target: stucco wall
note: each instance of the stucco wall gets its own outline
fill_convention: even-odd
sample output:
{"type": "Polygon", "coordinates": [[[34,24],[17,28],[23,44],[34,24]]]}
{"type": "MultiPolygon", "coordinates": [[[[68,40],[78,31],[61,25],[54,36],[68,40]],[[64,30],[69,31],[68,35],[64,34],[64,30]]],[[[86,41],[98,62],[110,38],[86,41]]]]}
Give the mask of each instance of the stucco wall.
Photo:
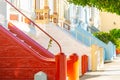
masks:
{"type": "Polygon", "coordinates": [[[6,25],[7,19],[7,5],[5,1],[3,0],[1,0],[0,3],[0,24],[5,25],[6,25]]]}
{"type": "Polygon", "coordinates": [[[106,12],[100,12],[100,14],[101,22],[100,27],[102,31],[106,31],[106,32],[110,30],[115,28],[119,28],[120,30],[120,16],[118,15],[106,12]]]}

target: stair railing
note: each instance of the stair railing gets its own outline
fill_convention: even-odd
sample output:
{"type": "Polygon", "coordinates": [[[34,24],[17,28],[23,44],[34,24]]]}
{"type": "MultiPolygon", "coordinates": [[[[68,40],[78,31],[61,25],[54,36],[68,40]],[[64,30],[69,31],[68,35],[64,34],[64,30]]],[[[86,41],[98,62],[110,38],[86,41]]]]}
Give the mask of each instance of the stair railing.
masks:
{"type": "Polygon", "coordinates": [[[44,33],[51,39],[54,41],[55,41],[59,48],[60,54],[62,51],[62,49],[60,44],[58,44],[60,43],[56,41],[58,40],[56,40],[50,35],[41,28],[33,21],[29,18],[23,13],[18,9],[10,2],[8,0],[4,0],[10,5],[22,15],[26,18],[34,25],[36,26],[34,27],[36,27],[44,33]]]}

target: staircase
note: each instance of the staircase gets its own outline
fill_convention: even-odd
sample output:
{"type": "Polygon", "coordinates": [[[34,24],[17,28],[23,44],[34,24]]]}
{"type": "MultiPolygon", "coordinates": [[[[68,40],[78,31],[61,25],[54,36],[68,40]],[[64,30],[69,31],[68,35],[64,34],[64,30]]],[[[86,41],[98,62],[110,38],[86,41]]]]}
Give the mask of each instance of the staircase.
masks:
{"type": "MultiPolygon", "coordinates": [[[[40,52],[41,54],[38,54],[33,48],[24,42],[23,41],[23,40],[17,37],[13,36],[14,35],[10,32],[9,32],[1,26],[0,27],[0,49],[1,47],[0,52],[0,80],[14,80],[12,79],[17,80],[33,80],[34,74],[37,72],[42,70],[43,71],[48,74],[48,79],[51,80],[55,80],[55,75],[56,71],[55,67],[55,62],[54,58],[50,60],[43,56],[44,55],[40,55],[43,54],[43,53],[47,54],[47,51],[46,53],[44,52],[40,52]]],[[[38,48],[42,51],[44,51],[40,49],[42,48],[38,48]]]]}
{"type": "Polygon", "coordinates": [[[67,75],[68,76],[68,80],[79,80],[79,57],[75,54],[71,55],[67,60],[66,57],[63,53],[60,53],[56,55],[51,54],[51,53],[44,48],[42,47],[33,40],[26,35],[21,31],[13,25],[10,22],[8,26],[8,27],[10,31],[6,30],[1,24],[0,27],[0,45],[0,65],[0,80],[34,80],[34,74],[35,74],[40,71],[42,71],[46,73],[47,75],[47,79],[50,80],[66,80],[67,75]],[[72,66],[69,66],[70,65],[72,66]]]}
{"type": "MultiPolygon", "coordinates": [[[[64,60],[59,58],[59,55],[63,55],[65,57],[61,52],[61,48],[60,50],[60,54],[55,56],[36,42],[30,38],[21,31],[14,26],[10,23],[8,24],[9,31],[2,27],[4,26],[0,25],[0,59],[0,80],[34,80],[34,74],[40,71],[42,71],[46,73],[47,75],[47,79],[50,80],[65,80],[66,76],[65,72],[66,70],[65,68],[64,61],[67,62],[64,60]],[[59,66],[64,66],[63,69],[63,70],[59,70],[63,72],[63,77],[62,77],[58,79],[59,75],[60,77],[61,75],[58,70],[61,68],[57,67],[60,65],[58,64],[57,64],[59,60],[62,60],[63,63],[64,64],[59,66]],[[64,69],[65,71],[63,71],[64,69]],[[57,59],[58,58],[60,59],[57,59]]],[[[16,7],[13,6],[9,1],[5,0],[8,3],[13,7],[19,11],[16,7]]],[[[54,40],[50,35],[43,31],[46,34],[51,38],[54,40]]],[[[58,45],[60,44],[57,41],[58,45]]],[[[25,17],[24,13],[23,16],[25,17]]],[[[36,25],[35,22],[34,24],[36,25]]],[[[42,30],[41,28],[40,30],[42,30]]]]}
{"type": "Polygon", "coordinates": [[[28,36],[11,23],[8,24],[8,29],[5,29],[1,24],[0,27],[0,80],[34,80],[34,74],[35,74],[40,71],[41,71],[47,74],[47,80],[66,80],[66,77],[68,77],[68,80],[79,80],[79,57],[75,54],[71,55],[67,59],[63,52],[62,54],[62,49],[59,43],[52,37],[26,16],[13,5],[7,0],[4,0],[19,12],[36,26],[40,30],[44,33],[58,45],[59,49],[59,50],[58,54],[54,55],[54,54],[50,52],[28,36]],[[71,65],[70,67],[68,66],[71,65]]]}
{"type": "MultiPolygon", "coordinates": [[[[89,55],[90,55],[90,47],[89,47],[78,41],[73,38],[68,32],[63,29],[62,29],[59,27],[51,23],[44,25],[37,24],[42,28],[44,27],[44,30],[51,35],[61,44],[62,50],[66,55],[70,55],[72,53],[76,53],[80,56],[84,54],[89,55]]],[[[29,32],[25,31],[24,32],[30,36],[28,37],[30,37],[36,41],[43,46],[45,46],[47,48],[48,43],[50,39],[44,35],[42,34],[44,33],[40,33],[40,30],[39,32],[36,28],[35,31],[32,35],[31,33],[34,31],[29,32]],[[36,35],[33,35],[34,34],[36,35]]],[[[51,47],[49,48],[49,52],[50,51],[55,54],[58,54],[56,53],[60,50],[59,49],[56,44],[52,41],[51,47]]],[[[19,24],[15,23],[16,26],[19,26],[17,25],[19,24]]]]}
{"type": "Polygon", "coordinates": [[[103,42],[94,36],[90,33],[86,31],[80,27],[76,27],[75,29],[74,27],[73,31],[71,27],[70,33],[75,39],[76,37],[76,41],[77,40],[88,46],[92,46],[90,45],[95,44],[99,46],[99,47],[103,47],[104,49],[104,60],[107,62],[113,60],[113,58],[114,58],[116,53],[115,52],[115,45],[114,44],[110,42],[107,44],[103,42]]]}

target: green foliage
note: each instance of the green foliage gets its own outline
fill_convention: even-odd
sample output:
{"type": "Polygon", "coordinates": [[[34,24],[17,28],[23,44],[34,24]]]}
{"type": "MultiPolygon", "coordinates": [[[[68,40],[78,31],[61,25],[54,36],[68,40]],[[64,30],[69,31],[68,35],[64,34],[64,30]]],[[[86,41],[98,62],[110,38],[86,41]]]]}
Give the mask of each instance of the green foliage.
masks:
{"type": "Polygon", "coordinates": [[[92,6],[98,8],[100,10],[109,12],[118,14],[119,16],[120,14],[120,0],[66,0],[70,3],[72,3],[76,5],[86,6],[89,5],[87,6],[92,6]]]}
{"type": "Polygon", "coordinates": [[[117,49],[120,49],[120,39],[116,39],[116,43],[115,41],[117,49]]]}
{"type": "Polygon", "coordinates": [[[110,33],[102,32],[98,32],[93,34],[93,35],[102,41],[106,43],[108,43],[110,40],[113,44],[117,45],[115,46],[120,49],[120,29],[113,29],[108,32],[110,33]]]}
{"type": "Polygon", "coordinates": [[[118,39],[119,37],[120,39],[120,29],[112,29],[111,31],[110,29],[110,34],[114,36],[114,37],[118,39]]]}
{"type": "Polygon", "coordinates": [[[95,36],[102,41],[106,43],[108,43],[110,41],[114,43],[115,43],[115,38],[110,34],[106,32],[96,32],[98,33],[94,33],[94,37],[95,36]]]}
{"type": "Polygon", "coordinates": [[[111,29],[109,33],[113,36],[114,36],[115,40],[115,42],[113,42],[117,45],[115,46],[120,49],[120,29],[112,29],[112,31],[111,29]]]}

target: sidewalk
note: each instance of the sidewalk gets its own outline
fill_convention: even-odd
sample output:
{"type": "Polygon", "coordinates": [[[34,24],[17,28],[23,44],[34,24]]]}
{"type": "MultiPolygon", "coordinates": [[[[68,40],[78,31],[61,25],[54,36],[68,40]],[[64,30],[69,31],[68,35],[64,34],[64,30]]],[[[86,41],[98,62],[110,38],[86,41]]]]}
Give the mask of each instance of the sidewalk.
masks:
{"type": "Polygon", "coordinates": [[[109,63],[105,63],[104,68],[98,71],[92,72],[88,72],[83,76],[79,79],[82,80],[120,80],[120,55],[117,55],[117,56],[113,61],[109,63]]]}

